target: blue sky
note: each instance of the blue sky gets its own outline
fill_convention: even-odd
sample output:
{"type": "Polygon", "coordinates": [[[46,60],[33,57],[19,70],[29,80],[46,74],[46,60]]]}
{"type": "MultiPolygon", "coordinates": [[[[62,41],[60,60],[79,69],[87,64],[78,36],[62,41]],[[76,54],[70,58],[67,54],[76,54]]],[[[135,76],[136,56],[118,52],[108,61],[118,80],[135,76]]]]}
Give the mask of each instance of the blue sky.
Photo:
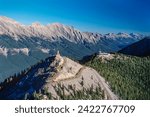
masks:
{"type": "Polygon", "coordinates": [[[102,33],[115,32],[131,32],[150,33],[150,0],[0,0],[0,15],[2,16],[6,16],[14,19],[24,24],[30,25],[33,22],[38,21],[43,24],[58,22],[61,23],[74,26],[74,27],[83,31],[89,31],[102,33]]]}

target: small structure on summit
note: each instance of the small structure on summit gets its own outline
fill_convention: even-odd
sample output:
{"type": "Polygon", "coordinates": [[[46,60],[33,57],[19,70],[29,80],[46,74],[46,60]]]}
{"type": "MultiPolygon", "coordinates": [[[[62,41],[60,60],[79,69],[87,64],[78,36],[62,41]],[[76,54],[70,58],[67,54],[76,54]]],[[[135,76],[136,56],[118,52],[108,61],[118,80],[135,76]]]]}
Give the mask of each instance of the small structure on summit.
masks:
{"type": "Polygon", "coordinates": [[[110,55],[110,53],[103,52],[99,51],[98,53],[99,57],[101,54],[101,56],[106,55],[110,55]]]}
{"type": "Polygon", "coordinates": [[[114,58],[114,55],[109,53],[99,51],[98,55],[96,55],[104,61],[105,60],[110,60],[114,58]]]}
{"type": "Polygon", "coordinates": [[[59,50],[58,50],[56,54],[56,58],[60,58],[61,56],[59,50]]]}
{"type": "Polygon", "coordinates": [[[52,62],[50,66],[52,67],[56,67],[61,66],[64,62],[64,58],[61,56],[59,51],[57,51],[57,53],[53,62],[52,62]]]}

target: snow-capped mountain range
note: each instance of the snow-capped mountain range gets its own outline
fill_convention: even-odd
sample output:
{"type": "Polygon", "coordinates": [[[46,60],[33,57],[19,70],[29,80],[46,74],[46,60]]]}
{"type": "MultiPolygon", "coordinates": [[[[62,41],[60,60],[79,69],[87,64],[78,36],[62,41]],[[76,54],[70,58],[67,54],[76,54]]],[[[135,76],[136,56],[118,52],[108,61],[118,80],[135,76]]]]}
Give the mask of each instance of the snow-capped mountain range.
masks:
{"type": "Polygon", "coordinates": [[[92,54],[99,51],[112,52],[117,51],[125,47],[134,42],[138,41],[144,37],[144,35],[131,33],[132,34],[123,33],[113,34],[115,33],[103,34],[86,32],[82,32],[78,30],[71,26],[67,26],[59,23],[55,23],[46,25],[43,25],[39,23],[34,23],[31,25],[24,25],[12,19],[2,16],[0,18],[0,81],[1,81],[5,78],[26,68],[34,64],[40,60],[45,58],[56,53],[58,49],[64,56],[68,56],[75,59],[80,59],[84,56],[92,54]]]}

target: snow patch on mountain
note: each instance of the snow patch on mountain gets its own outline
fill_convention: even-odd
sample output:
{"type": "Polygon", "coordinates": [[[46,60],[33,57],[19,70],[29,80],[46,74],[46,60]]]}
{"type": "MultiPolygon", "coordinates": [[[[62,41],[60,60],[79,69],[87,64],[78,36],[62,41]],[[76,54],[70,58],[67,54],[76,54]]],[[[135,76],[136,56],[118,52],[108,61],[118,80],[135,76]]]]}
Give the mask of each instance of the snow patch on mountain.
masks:
{"type": "Polygon", "coordinates": [[[0,47],[0,55],[6,56],[6,58],[8,54],[6,53],[8,53],[8,49],[3,47],[0,47]]]}
{"type": "Polygon", "coordinates": [[[50,49],[46,48],[38,48],[44,53],[49,54],[50,49]]]}
{"type": "Polygon", "coordinates": [[[27,48],[11,48],[7,49],[9,48],[0,47],[0,55],[2,55],[6,57],[9,55],[16,55],[20,53],[22,53],[27,56],[29,55],[29,51],[31,51],[27,48]]]}
{"type": "Polygon", "coordinates": [[[27,48],[22,48],[18,50],[20,51],[18,52],[20,52],[26,55],[27,57],[29,54],[29,49],[27,48]]]}
{"type": "Polygon", "coordinates": [[[11,50],[10,48],[8,52],[12,55],[16,55],[17,54],[22,53],[27,56],[29,55],[29,51],[31,51],[27,48],[12,48],[11,50]]]}

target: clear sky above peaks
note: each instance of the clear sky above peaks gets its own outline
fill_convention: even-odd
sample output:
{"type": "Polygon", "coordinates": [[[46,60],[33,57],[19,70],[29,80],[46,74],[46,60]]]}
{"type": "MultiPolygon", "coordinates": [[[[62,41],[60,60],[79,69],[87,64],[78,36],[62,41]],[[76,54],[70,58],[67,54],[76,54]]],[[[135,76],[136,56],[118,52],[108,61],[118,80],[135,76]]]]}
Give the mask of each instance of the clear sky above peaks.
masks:
{"type": "Polygon", "coordinates": [[[82,31],[89,31],[102,33],[115,32],[136,32],[149,34],[150,32],[150,0],[0,0],[0,15],[3,16],[9,17],[20,22],[21,23],[29,25],[32,23],[37,21],[43,24],[53,23],[57,22],[73,26],[78,29],[82,31]]]}

